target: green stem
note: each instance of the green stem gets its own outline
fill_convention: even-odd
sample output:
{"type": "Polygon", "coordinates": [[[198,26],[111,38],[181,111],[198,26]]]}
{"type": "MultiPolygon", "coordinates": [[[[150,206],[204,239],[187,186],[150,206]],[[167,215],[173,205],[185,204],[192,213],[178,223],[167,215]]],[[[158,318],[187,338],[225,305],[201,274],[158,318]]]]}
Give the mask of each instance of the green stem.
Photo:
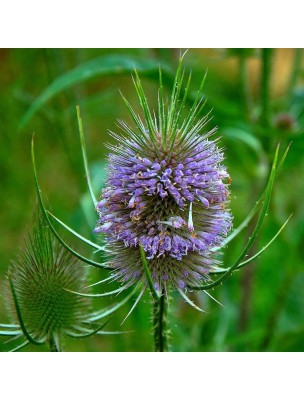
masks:
{"type": "Polygon", "coordinates": [[[271,71],[272,57],[273,49],[268,48],[264,48],[262,51],[262,60],[261,91],[261,109],[262,107],[261,122],[263,127],[267,129],[270,125],[270,92],[271,86],[270,88],[271,80],[270,82],[271,71]]]}
{"type": "Polygon", "coordinates": [[[49,339],[48,344],[49,342],[49,347],[51,352],[61,352],[61,351],[58,340],[56,340],[53,336],[49,339]]]}
{"type": "Polygon", "coordinates": [[[154,344],[156,352],[164,352],[168,351],[168,340],[167,319],[168,301],[164,293],[160,296],[158,300],[154,300],[153,305],[153,326],[154,344]]]}

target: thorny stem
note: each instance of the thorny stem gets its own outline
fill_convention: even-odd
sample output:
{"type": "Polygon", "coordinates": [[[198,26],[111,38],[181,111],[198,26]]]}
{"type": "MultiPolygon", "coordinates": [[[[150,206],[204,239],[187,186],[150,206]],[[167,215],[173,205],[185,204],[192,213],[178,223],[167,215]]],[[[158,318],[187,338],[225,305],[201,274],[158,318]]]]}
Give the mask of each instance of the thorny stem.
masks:
{"type": "Polygon", "coordinates": [[[153,305],[153,326],[154,344],[156,352],[164,352],[168,351],[168,339],[167,320],[168,300],[164,292],[161,295],[158,300],[154,300],[153,305]]]}

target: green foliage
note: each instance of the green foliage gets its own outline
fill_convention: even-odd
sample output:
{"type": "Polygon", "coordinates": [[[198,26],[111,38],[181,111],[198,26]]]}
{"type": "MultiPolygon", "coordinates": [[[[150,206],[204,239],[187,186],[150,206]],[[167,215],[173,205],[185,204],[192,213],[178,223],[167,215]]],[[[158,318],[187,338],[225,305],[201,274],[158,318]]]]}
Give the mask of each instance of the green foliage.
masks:
{"type": "MultiPolygon", "coordinates": [[[[61,351],[61,342],[64,337],[83,338],[96,334],[117,333],[122,332],[106,332],[102,331],[108,321],[101,326],[96,328],[92,323],[112,313],[112,309],[105,310],[96,319],[96,312],[92,313],[93,305],[89,298],[95,295],[87,293],[79,293],[80,290],[86,290],[87,271],[81,266],[76,258],[55,239],[45,221],[42,214],[38,210],[33,226],[33,232],[26,241],[16,260],[9,267],[7,279],[7,304],[14,324],[1,324],[0,336],[13,336],[13,340],[17,340],[23,334],[27,341],[11,350],[16,351],[28,344],[39,345],[48,344],[51,351],[61,351]]],[[[118,308],[116,304],[114,311],[118,308]]]]}
{"type": "Polygon", "coordinates": [[[36,112],[44,106],[46,102],[59,93],[75,85],[97,77],[111,76],[116,75],[130,75],[135,69],[145,75],[150,76],[154,74],[158,71],[158,62],[154,60],[138,60],[124,56],[112,55],[93,59],[78,66],[74,69],[59,77],[38,97],[28,110],[21,120],[20,125],[20,129],[24,128],[36,112]]]}
{"type": "Polygon", "coordinates": [[[70,290],[80,290],[85,285],[86,272],[72,255],[63,248],[59,244],[51,234],[40,213],[35,218],[33,232],[26,241],[16,260],[11,265],[8,271],[8,280],[10,292],[8,299],[11,312],[28,342],[37,345],[52,341],[58,345],[62,337],[70,331],[79,329],[90,311],[91,304],[75,294],[70,290]]]}
{"type": "MultiPolygon", "coordinates": [[[[256,221],[256,212],[249,214],[265,185],[276,145],[279,141],[284,150],[292,140],[292,145],[276,184],[263,227],[247,258],[257,255],[261,248],[281,232],[262,257],[257,256],[248,268],[236,270],[229,280],[209,292],[225,306],[220,307],[202,292],[187,293],[190,300],[206,311],[203,315],[190,307],[175,293],[170,303],[173,351],[303,351],[303,345],[301,340],[304,326],[303,271],[303,237],[304,215],[300,195],[303,191],[304,152],[303,59],[301,50],[274,49],[268,65],[260,50],[229,51],[196,49],[188,51],[184,61],[187,70],[191,70],[192,87],[198,87],[203,75],[208,68],[204,89],[207,110],[213,109],[207,129],[218,127],[223,140],[232,183],[231,207],[234,215],[234,227],[242,226],[242,232],[226,245],[223,266],[231,266],[244,246],[244,239],[252,234],[256,221]],[[260,75],[264,61],[263,82],[271,82],[269,90],[262,93],[260,75]],[[289,72],[286,82],[278,71],[279,63],[289,72]],[[281,113],[291,116],[291,124],[282,124],[281,113]],[[293,216],[282,233],[281,228],[292,212],[293,216]]],[[[147,98],[157,98],[156,88],[159,83],[158,65],[163,67],[162,96],[166,98],[168,89],[172,86],[178,53],[171,49],[41,50],[37,49],[21,50],[1,50],[0,98],[2,129],[0,152],[1,186],[0,199],[3,211],[0,216],[1,241],[0,296],[1,335],[3,330],[9,339],[21,333],[20,324],[10,324],[6,315],[4,283],[8,264],[19,246],[30,217],[35,194],[28,146],[34,129],[36,134],[38,174],[45,200],[47,194],[55,217],[93,243],[94,211],[84,175],[77,131],[76,105],[80,104],[84,122],[93,192],[97,194],[103,182],[106,149],[104,143],[112,140],[107,131],[116,129],[113,122],[115,118],[128,119],[118,89],[127,94],[131,104],[136,104],[129,77],[135,63],[147,98]],[[21,120],[25,127],[18,131],[21,120]]],[[[123,325],[134,333],[117,337],[111,335],[97,336],[82,341],[66,338],[65,348],[77,351],[105,351],[150,350],[152,345],[149,316],[150,306],[147,294],[143,294],[140,306],[135,308],[123,325]]],[[[105,308],[96,312],[95,318],[105,315],[111,308],[115,308],[115,317],[111,321],[111,327],[117,332],[129,309],[134,306],[135,292],[111,306],[113,298],[101,298],[105,308]]],[[[91,258],[90,250],[98,250],[71,234],[66,242],[79,253],[91,258]]],[[[97,267],[89,281],[94,282],[108,278],[107,272],[97,267]]],[[[62,238],[60,227],[70,234],[63,225],[47,213],[51,223],[62,238]]],[[[118,287],[107,281],[106,293],[118,287]]],[[[96,262],[102,264],[103,260],[98,251],[94,255],[96,262]]],[[[188,97],[192,102],[196,95],[189,86],[188,97]]],[[[1,341],[0,349],[5,350],[10,346],[1,341]]],[[[158,106],[151,101],[151,111],[158,106]]],[[[182,91],[188,86],[186,79],[182,91]]],[[[34,351],[35,346],[25,348],[34,351]]]]}

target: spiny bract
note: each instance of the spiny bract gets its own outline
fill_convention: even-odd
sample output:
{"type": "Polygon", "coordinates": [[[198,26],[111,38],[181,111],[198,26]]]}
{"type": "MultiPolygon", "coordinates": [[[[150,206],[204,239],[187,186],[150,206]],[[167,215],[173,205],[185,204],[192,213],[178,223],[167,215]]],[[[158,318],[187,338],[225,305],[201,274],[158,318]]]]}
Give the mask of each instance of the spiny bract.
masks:
{"type": "Polygon", "coordinates": [[[110,133],[119,141],[117,146],[108,145],[113,152],[109,155],[108,178],[97,207],[99,218],[95,232],[103,232],[114,257],[108,263],[114,270],[113,275],[119,280],[126,283],[127,287],[138,281],[146,279],[142,264],[139,246],[144,249],[152,279],[156,290],[162,292],[169,285],[184,291],[188,285],[197,285],[209,279],[208,275],[219,262],[215,256],[214,248],[220,246],[224,238],[230,230],[232,218],[227,208],[229,195],[228,186],[230,178],[222,162],[224,157],[215,140],[209,139],[215,130],[202,134],[202,129],[208,121],[208,116],[198,118],[204,105],[202,101],[202,84],[187,115],[182,118],[182,113],[187,100],[190,81],[190,76],[182,97],[181,92],[184,73],[181,60],[177,71],[170,102],[166,105],[163,97],[161,71],[158,104],[158,117],[151,113],[137,73],[134,83],[144,114],[144,121],[135,113],[126,99],[124,99],[136,125],[134,129],[122,121],[118,121],[124,134],[110,133]]]}
{"type": "Polygon", "coordinates": [[[79,266],[79,262],[53,238],[41,215],[36,216],[33,232],[26,241],[25,248],[21,250],[16,259],[9,268],[8,277],[10,294],[9,299],[9,307],[14,318],[20,322],[20,315],[27,331],[35,341],[48,342],[53,341],[58,342],[63,336],[79,330],[89,314],[90,304],[89,300],[70,291],[82,291],[85,284],[85,270],[79,266]]]}

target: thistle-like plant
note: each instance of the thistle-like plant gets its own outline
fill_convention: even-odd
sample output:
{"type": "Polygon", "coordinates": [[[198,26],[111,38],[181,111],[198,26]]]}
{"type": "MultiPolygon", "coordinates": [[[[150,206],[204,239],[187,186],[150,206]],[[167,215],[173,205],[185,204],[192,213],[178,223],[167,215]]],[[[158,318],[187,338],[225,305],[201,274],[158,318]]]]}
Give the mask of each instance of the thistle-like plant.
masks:
{"type": "Polygon", "coordinates": [[[62,342],[66,336],[77,338],[84,338],[95,334],[120,333],[102,331],[108,321],[100,326],[96,326],[96,321],[110,314],[111,309],[100,312],[93,312],[92,299],[81,296],[74,292],[81,291],[86,291],[86,269],[81,266],[78,260],[55,239],[40,212],[36,215],[32,234],[28,236],[24,246],[10,266],[7,274],[6,291],[6,298],[9,313],[13,322],[12,324],[0,324],[0,335],[12,337],[10,341],[22,338],[26,340],[11,351],[19,350],[31,343],[37,345],[48,344],[51,351],[60,351],[62,342]]]}
{"type": "MultiPolygon", "coordinates": [[[[161,69],[159,75],[158,109],[156,113],[151,111],[139,77],[135,70],[134,83],[143,115],[137,115],[126,98],[122,96],[133,120],[134,126],[119,120],[120,133],[109,132],[117,141],[117,145],[108,145],[110,151],[106,186],[102,191],[99,201],[95,197],[91,184],[79,106],[77,111],[83,157],[88,186],[98,217],[95,232],[101,235],[106,244],[101,246],[86,239],[44,209],[44,214],[58,240],[77,257],[91,265],[111,270],[111,277],[122,284],[116,292],[132,287],[139,288],[139,294],[130,312],[134,309],[148,287],[153,298],[154,306],[153,327],[156,351],[167,350],[166,312],[169,290],[177,290],[188,303],[198,310],[202,311],[187,295],[187,291],[200,290],[212,297],[208,291],[221,283],[235,271],[243,267],[260,255],[275,239],[286,225],[287,221],[268,244],[248,259],[247,254],[258,236],[267,213],[274,182],[287,154],[288,148],[279,161],[279,147],[277,148],[266,188],[243,223],[229,234],[232,224],[232,218],[229,208],[229,189],[230,177],[223,163],[223,152],[218,146],[218,138],[214,138],[215,129],[205,133],[204,128],[209,119],[209,115],[201,116],[205,103],[202,91],[205,78],[192,100],[190,111],[185,110],[190,97],[191,73],[185,82],[181,56],[169,101],[164,96],[161,69]],[[83,241],[99,251],[107,252],[108,260],[102,263],[91,260],[72,249],[63,241],[51,221],[51,217],[83,241]],[[228,267],[221,266],[220,251],[239,233],[245,228],[259,210],[257,222],[245,247],[232,265],[228,267]]],[[[36,178],[37,191],[42,208],[43,204],[38,183],[36,178]]]]}

